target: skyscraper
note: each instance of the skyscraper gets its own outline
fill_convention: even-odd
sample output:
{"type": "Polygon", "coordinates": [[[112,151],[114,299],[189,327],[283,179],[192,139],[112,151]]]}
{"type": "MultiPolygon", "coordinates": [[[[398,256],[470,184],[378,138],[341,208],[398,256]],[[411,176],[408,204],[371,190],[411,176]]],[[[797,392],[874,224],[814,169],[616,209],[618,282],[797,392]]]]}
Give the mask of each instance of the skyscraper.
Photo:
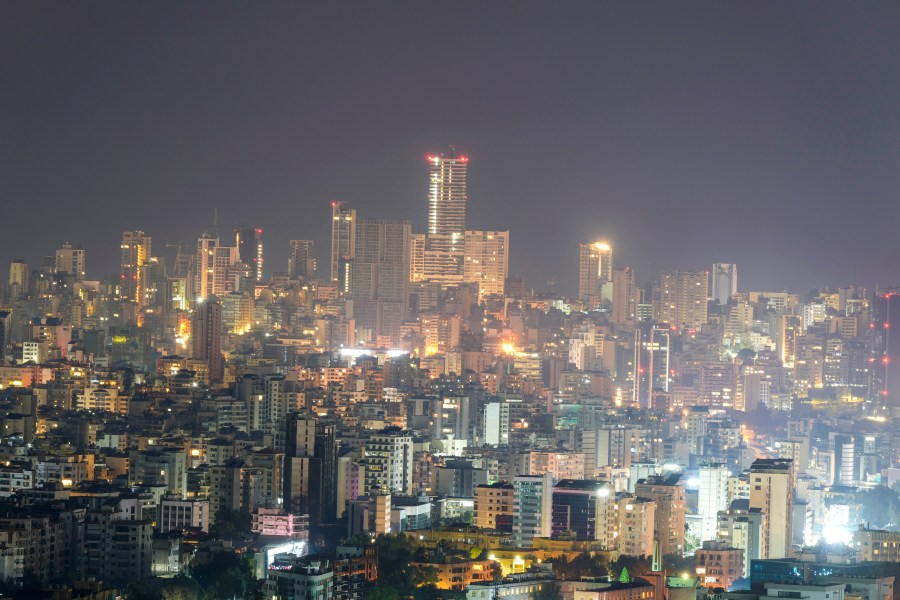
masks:
{"type": "Polygon", "coordinates": [[[579,298],[590,310],[600,306],[602,289],[604,284],[613,280],[613,253],[611,245],[602,241],[589,244],[580,244],[579,251],[579,298]]]}
{"type": "Polygon", "coordinates": [[[316,268],[316,264],[313,252],[314,242],[311,240],[290,240],[290,251],[288,263],[288,276],[290,279],[301,278],[311,278],[314,274],[316,268]]]}
{"type": "Polygon", "coordinates": [[[500,296],[504,294],[506,280],[508,269],[509,245],[509,231],[465,231],[464,273],[463,280],[467,283],[478,283],[479,298],[493,295],[500,296]]]}
{"type": "Polygon", "coordinates": [[[735,264],[723,263],[715,263],[712,269],[712,281],[711,298],[724,307],[737,291],[737,269],[735,264]]]}
{"type": "Polygon", "coordinates": [[[198,240],[196,265],[197,273],[195,280],[195,295],[198,300],[205,300],[212,295],[221,296],[234,291],[238,291],[240,275],[236,268],[240,261],[238,247],[224,246],[220,245],[218,236],[213,233],[204,233],[198,240]]]}
{"type": "Polygon", "coordinates": [[[634,272],[629,266],[622,269],[617,269],[613,271],[612,279],[613,287],[612,316],[612,322],[616,324],[624,324],[626,321],[635,319],[635,312],[636,306],[639,300],[639,291],[636,285],[634,272]]]}
{"type": "Polygon", "coordinates": [[[346,291],[347,286],[346,277],[346,269],[342,269],[342,264],[347,264],[355,255],[356,233],[356,210],[350,208],[343,202],[331,202],[332,210],[332,228],[330,274],[331,282],[340,284],[342,290],[346,291]]]}
{"type": "Polygon", "coordinates": [[[62,272],[68,273],[78,282],[83,282],[85,277],[85,251],[81,248],[75,248],[68,242],[61,248],[56,251],[56,259],[55,264],[57,273],[62,272]]]}
{"type": "Polygon", "coordinates": [[[708,289],[709,273],[705,271],[701,272],[672,271],[661,273],[654,290],[653,301],[654,317],[659,321],[665,322],[676,328],[698,329],[707,322],[708,312],[708,289]]]}
{"type": "Polygon", "coordinates": [[[191,330],[192,358],[206,361],[208,365],[209,379],[211,383],[221,383],[224,375],[224,358],[221,347],[222,329],[222,307],[214,298],[197,304],[193,317],[191,330]]]}
{"type": "Polygon", "coordinates": [[[236,234],[236,244],[238,251],[239,260],[247,266],[251,273],[251,277],[258,281],[263,280],[263,270],[264,264],[262,234],[263,232],[262,228],[242,227],[237,229],[236,234]]]}
{"type": "Polygon", "coordinates": [[[124,300],[142,304],[143,298],[142,282],[144,281],[143,271],[151,255],[151,238],[141,231],[124,231],[120,247],[120,297],[124,300]]]}
{"type": "Polygon", "coordinates": [[[336,505],[336,476],[337,470],[335,432],[334,425],[320,423],[314,415],[307,415],[294,412],[287,414],[283,500],[285,509],[294,514],[309,514],[311,524],[326,522],[335,517],[336,505]]]}
{"type": "Polygon", "coordinates": [[[409,271],[411,223],[405,220],[361,220],[356,223],[355,255],[351,267],[350,296],[352,300],[352,318],[356,319],[357,340],[397,346],[400,342],[401,323],[407,318],[409,298],[409,271]]]}
{"type": "Polygon", "coordinates": [[[426,234],[411,234],[410,267],[410,282],[420,282],[425,280],[425,258],[426,234]]]}
{"type": "Polygon", "coordinates": [[[27,263],[23,260],[19,259],[15,259],[10,262],[8,284],[10,288],[10,293],[12,298],[16,298],[23,295],[27,295],[29,288],[29,272],[27,263]]]}
{"type": "Polygon", "coordinates": [[[651,400],[655,391],[669,392],[670,378],[670,364],[672,355],[670,330],[668,326],[649,323],[642,323],[635,331],[634,347],[633,380],[633,403],[643,408],[651,408],[651,400]]]}
{"type": "Polygon", "coordinates": [[[428,280],[450,282],[462,281],[463,270],[466,223],[468,157],[451,155],[451,157],[439,156],[429,156],[428,225],[425,256],[425,275],[428,280]]]}

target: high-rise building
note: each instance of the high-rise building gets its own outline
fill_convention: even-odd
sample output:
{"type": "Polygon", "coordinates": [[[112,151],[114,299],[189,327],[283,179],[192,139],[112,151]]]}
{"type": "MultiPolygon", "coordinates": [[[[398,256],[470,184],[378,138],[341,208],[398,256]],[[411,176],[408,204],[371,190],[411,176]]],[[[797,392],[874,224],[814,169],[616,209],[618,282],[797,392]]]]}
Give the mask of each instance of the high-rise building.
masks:
{"type": "Polygon", "coordinates": [[[602,288],[605,283],[612,282],[613,278],[613,250],[609,243],[602,241],[588,244],[582,243],[579,247],[579,298],[589,310],[599,307],[602,299],[602,288]]]}
{"type": "Polygon", "coordinates": [[[352,301],[352,316],[356,321],[357,341],[398,346],[401,339],[401,324],[407,319],[409,299],[409,263],[411,224],[406,220],[361,220],[356,223],[355,255],[353,259],[351,271],[350,297],[352,301]]]}
{"type": "Polygon", "coordinates": [[[718,513],[727,509],[727,482],[729,473],[725,463],[709,461],[700,465],[699,476],[698,511],[701,521],[700,540],[702,541],[718,539],[717,533],[718,513]]]}
{"type": "Polygon", "coordinates": [[[348,207],[346,203],[336,201],[331,203],[332,209],[332,222],[330,276],[332,282],[341,284],[340,288],[346,291],[346,270],[342,266],[354,258],[355,254],[356,234],[356,210],[348,207]]]}
{"type": "Polygon", "coordinates": [[[236,245],[239,259],[243,264],[247,266],[251,274],[251,278],[262,282],[264,262],[262,235],[263,231],[261,228],[241,227],[236,230],[236,245]]]}
{"type": "Polygon", "coordinates": [[[513,531],[516,547],[531,547],[534,538],[549,538],[552,534],[552,517],[553,479],[552,474],[519,476],[513,480],[513,531]]]}
{"type": "Polygon", "coordinates": [[[723,263],[715,263],[712,269],[712,277],[711,298],[724,307],[737,292],[737,269],[735,264],[723,263]]]}
{"type": "Polygon", "coordinates": [[[468,198],[467,183],[468,157],[454,155],[450,157],[440,156],[429,156],[428,226],[426,241],[425,260],[425,275],[428,280],[447,282],[458,282],[462,280],[464,269],[463,265],[464,261],[467,202],[468,198]]]}
{"type": "Polygon", "coordinates": [[[762,538],[760,546],[760,558],[785,558],[791,556],[793,501],[793,461],[789,459],[757,459],[751,466],[749,478],[750,492],[749,509],[756,509],[763,514],[762,538]]]}
{"type": "Polygon", "coordinates": [[[288,264],[288,276],[290,279],[303,278],[307,279],[313,277],[316,269],[316,262],[313,254],[314,242],[311,240],[291,240],[288,264]]]}
{"type": "Polygon", "coordinates": [[[655,531],[659,544],[659,551],[661,555],[676,554],[680,556],[684,553],[686,503],[684,486],[681,481],[681,474],[676,473],[669,475],[653,475],[637,482],[635,486],[635,494],[639,497],[648,498],[656,503],[655,531]]]}
{"type": "Polygon", "coordinates": [[[418,282],[425,281],[425,258],[426,234],[415,233],[411,235],[410,262],[410,282],[418,282]]]}
{"type": "Polygon", "coordinates": [[[240,274],[236,268],[240,262],[238,248],[220,245],[218,236],[211,233],[205,233],[198,240],[196,265],[195,292],[196,299],[202,301],[213,295],[222,296],[231,292],[238,291],[240,274]]]}
{"type": "Polygon", "coordinates": [[[509,243],[509,231],[465,231],[464,256],[464,267],[463,280],[467,283],[474,283],[478,284],[479,299],[488,296],[504,296],[505,284],[508,271],[509,243]]]}
{"type": "Polygon", "coordinates": [[[198,304],[194,312],[191,329],[192,357],[198,359],[206,361],[208,365],[210,383],[221,383],[224,375],[224,358],[221,347],[222,327],[222,307],[216,299],[209,299],[198,304]]]}
{"type": "Polygon", "coordinates": [[[10,293],[12,298],[27,294],[29,290],[29,272],[27,263],[23,260],[19,259],[13,259],[10,264],[8,282],[10,289],[10,293]]]}
{"type": "Polygon", "coordinates": [[[151,238],[141,231],[124,231],[120,247],[120,297],[125,300],[142,305],[144,300],[142,284],[145,280],[143,272],[151,256],[151,238]]]}
{"type": "Polygon", "coordinates": [[[605,519],[599,518],[604,512],[604,504],[609,500],[610,489],[594,480],[584,480],[564,479],[559,481],[553,490],[552,507],[552,533],[554,537],[571,537],[578,541],[601,540],[606,537],[605,519]]]}
{"type": "Polygon", "coordinates": [[[653,395],[656,391],[668,392],[670,381],[670,366],[672,357],[671,342],[671,334],[669,326],[644,322],[635,330],[634,349],[634,358],[632,375],[633,383],[633,403],[643,408],[650,408],[653,395]]]}
{"type": "Polygon", "coordinates": [[[654,289],[653,301],[654,316],[656,320],[664,322],[676,328],[698,329],[707,322],[708,310],[708,287],[709,273],[705,271],[699,272],[673,271],[662,273],[654,289]]]}
{"type": "Polygon", "coordinates": [[[880,388],[877,393],[884,406],[888,407],[894,417],[900,416],[900,291],[889,291],[882,293],[876,294],[873,305],[875,316],[871,333],[873,347],[878,356],[877,361],[876,380],[880,382],[880,388]]]}
{"type": "Polygon", "coordinates": [[[81,248],[75,248],[68,242],[61,248],[56,251],[55,269],[57,273],[64,272],[69,274],[78,282],[83,282],[85,277],[85,251],[81,248]]]}
{"type": "Polygon", "coordinates": [[[614,269],[612,276],[613,293],[612,308],[612,322],[615,324],[623,324],[627,321],[636,319],[635,310],[640,298],[640,292],[636,285],[634,271],[630,266],[623,269],[614,269]]]}
{"type": "Polygon", "coordinates": [[[292,412],[287,415],[286,424],[284,481],[283,499],[285,510],[294,514],[308,514],[312,525],[330,521],[336,517],[336,481],[337,471],[335,429],[333,425],[321,423],[314,415],[308,415],[292,412]]]}
{"type": "Polygon", "coordinates": [[[365,493],[388,493],[410,495],[414,494],[413,461],[413,439],[411,433],[395,427],[389,427],[371,436],[365,447],[365,493]]]}
{"type": "Polygon", "coordinates": [[[647,498],[630,496],[619,499],[617,512],[618,550],[621,555],[649,557],[653,555],[654,551],[655,530],[657,519],[657,503],[647,498]]]}

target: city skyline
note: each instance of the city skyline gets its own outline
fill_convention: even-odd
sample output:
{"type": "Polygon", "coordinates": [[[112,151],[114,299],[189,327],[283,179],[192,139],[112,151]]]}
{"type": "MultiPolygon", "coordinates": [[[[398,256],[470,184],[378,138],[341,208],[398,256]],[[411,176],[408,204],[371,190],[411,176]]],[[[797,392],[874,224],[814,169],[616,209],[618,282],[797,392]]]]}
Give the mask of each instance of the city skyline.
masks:
{"type": "Polygon", "coordinates": [[[51,248],[20,226],[0,239],[0,259],[24,258],[31,264],[66,241],[85,247],[90,277],[115,272],[115,261],[104,256],[121,231],[143,229],[162,243],[188,242],[209,225],[216,207],[222,224],[256,223],[266,230],[271,270],[285,271],[290,239],[313,239],[320,267],[327,262],[329,201],[345,201],[372,219],[412,219],[414,230],[424,231],[427,214],[422,158],[455,145],[471,159],[469,219],[488,229],[511,231],[510,273],[540,291],[552,276],[573,296],[577,285],[577,250],[554,240],[609,240],[642,285],[664,271],[706,269],[717,262],[738,264],[748,288],[805,290],[817,286],[897,284],[891,258],[900,250],[887,225],[898,215],[892,199],[899,183],[889,167],[900,155],[896,139],[898,89],[888,56],[894,54],[898,8],[878,3],[844,14],[839,4],[768,4],[763,12],[732,4],[691,4],[645,11],[623,7],[576,4],[558,14],[543,6],[517,7],[513,28],[494,33],[509,13],[500,2],[440,17],[469,40],[468,44],[440,40],[433,5],[398,5],[372,15],[365,6],[341,15],[339,9],[223,6],[214,25],[206,8],[168,5],[157,11],[104,10],[97,19],[90,10],[34,4],[3,7],[3,56],[27,59],[1,62],[12,90],[0,100],[5,115],[0,184],[10,222],[31,222],[37,205],[60,217],[41,224],[51,248]],[[452,55],[453,86],[427,71],[428,56],[452,55]],[[387,85],[422,77],[421,98],[387,85]],[[367,29],[373,18],[394,35],[391,47],[367,29]],[[539,237],[555,241],[540,250],[515,242],[539,237]],[[246,36],[239,55],[227,44],[239,30],[246,36]],[[547,46],[532,46],[520,31],[531,31],[547,46]],[[419,32],[401,26],[412,18],[426,23],[419,32]],[[76,228],[100,229],[82,237],[76,228]],[[303,73],[296,83],[283,72],[303,73]],[[143,65],[139,77],[129,67],[143,65]]]}

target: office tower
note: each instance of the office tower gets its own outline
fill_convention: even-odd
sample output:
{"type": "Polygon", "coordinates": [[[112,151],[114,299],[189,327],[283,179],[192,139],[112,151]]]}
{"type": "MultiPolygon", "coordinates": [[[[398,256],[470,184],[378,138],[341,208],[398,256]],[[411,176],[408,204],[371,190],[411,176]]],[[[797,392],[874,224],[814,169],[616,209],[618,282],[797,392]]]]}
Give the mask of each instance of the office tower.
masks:
{"type": "Polygon", "coordinates": [[[709,272],[697,272],[672,271],[661,274],[654,291],[654,315],[656,320],[664,322],[676,328],[698,329],[707,322],[708,304],[708,288],[709,272]]]}
{"type": "Polygon", "coordinates": [[[635,319],[635,311],[640,295],[639,290],[636,285],[634,272],[629,266],[622,269],[614,269],[612,276],[613,293],[612,306],[612,322],[615,324],[623,324],[627,321],[635,319]]]}
{"type": "Polygon", "coordinates": [[[729,473],[725,463],[710,461],[700,465],[699,476],[698,513],[701,519],[700,541],[713,540],[718,539],[717,532],[718,515],[719,511],[724,511],[727,507],[727,482],[729,473]]]}
{"type": "Polygon", "coordinates": [[[607,535],[605,503],[610,500],[610,489],[596,480],[585,480],[563,479],[553,488],[552,499],[552,537],[568,537],[579,541],[606,540],[607,535]]]}
{"type": "Polygon", "coordinates": [[[669,327],[665,325],[655,325],[651,323],[642,323],[640,327],[635,329],[633,370],[632,374],[633,384],[633,403],[643,408],[650,408],[652,395],[657,391],[668,392],[670,380],[671,338],[669,327]]]}
{"type": "Polygon", "coordinates": [[[662,556],[673,554],[682,555],[684,551],[686,503],[684,486],[681,481],[681,474],[676,473],[669,475],[655,475],[639,481],[635,486],[635,494],[639,497],[648,498],[656,503],[655,530],[659,545],[659,551],[662,556]]]}
{"type": "Polygon", "coordinates": [[[396,427],[389,427],[371,436],[365,447],[365,457],[366,465],[364,494],[376,492],[410,495],[414,494],[413,463],[413,440],[411,434],[396,427]]]}
{"type": "Polygon", "coordinates": [[[209,372],[209,382],[214,383],[221,383],[224,375],[224,358],[221,348],[222,326],[222,307],[215,299],[200,302],[195,309],[193,317],[191,330],[192,358],[207,361],[209,372]]]}
{"type": "Polygon", "coordinates": [[[263,230],[260,228],[242,227],[237,229],[236,234],[236,244],[239,260],[248,267],[251,274],[251,279],[255,279],[255,281],[262,281],[264,264],[262,234],[263,230]]]}
{"type": "Polygon", "coordinates": [[[509,231],[465,231],[464,256],[464,269],[463,278],[464,282],[478,284],[479,299],[488,296],[504,296],[505,284],[508,271],[509,243],[509,231]]]}
{"type": "Polygon", "coordinates": [[[534,542],[534,538],[549,538],[553,533],[553,476],[548,473],[541,475],[520,475],[513,480],[513,534],[516,544],[516,548],[530,548],[534,542]]]}
{"type": "Polygon", "coordinates": [[[144,280],[143,273],[145,266],[151,255],[151,238],[141,231],[124,231],[120,247],[120,298],[124,300],[137,303],[142,306],[144,299],[142,285],[144,280]]]}
{"type": "Polygon", "coordinates": [[[425,258],[426,234],[421,234],[415,233],[411,235],[410,262],[410,282],[418,282],[425,281],[425,258]]]}
{"type": "Polygon", "coordinates": [[[291,279],[301,278],[308,279],[313,277],[316,269],[316,262],[313,254],[314,242],[311,240],[291,240],[288,264],[288,277],[291,279]]]}
{"type": "Polygon", "coordinates": [[[711,299],[719,303],[724,307],[737,292],[737,270],[735,264],[723,263],[717,263],[713,265],[712,274],[711,299]]]}
{"type": "Polygon", "coordinates": [[[320,423],[314,415],[308,415],[292,412],[287,415],[286,424],[283,502],[285,510],[293,514],[308,514],[312,525],[327,522],[336,517],[336,483],[337,467],[335,429],[333,425],[320,423]]]}
{"type": "Polygon", "coordinates": [[[602,241],[589,244],[579,244],[579,299],[585,304],[585,308],[589,310],[599,307],[602,299],[602,288],[605,283],[612,282],[613,276],[613,253],[611,245],[602,241]]]}
{"type": "Polygon", "coordinates": [[[71,276],[78,282],[83,282],[85,277],[85,251],[81,248],[75,248],[68,242],[61,248],[56,251],[55,269],[57,273],[63,272],[67,273],[71,276]]]}
{"type": "Polygon", "coordinates": [[[342,284],[340,288],[345,289],[346,276],[342,276],[342,261],[347,262],[351,261],[355,255],[356,233],[356,210],[349,208],[345,202],[332,202],[332,223],[330,276],[332,282],[342,284]]]}
{"type": "Polygon", "coordinates": [[[468,157],[452,155],[452,157],[438,156],[427,156],[429,167],[428,222],[425,257],[425,275],[428,280],[447,282],[459,282],[463,275],[464,251],[466,224],[467,186],[468,157]]]}
{"type": "Polygon", "coordinates": [[[399,346],[401,338],[401,324],[407,318],[409,295],[409,261],[411,226],[408,220],[361,220],[356,223],[355,255],[351,267],[350,297],[352,301],[352,317],[356,320],[357,340],[382,345],[399,346]]]}
{"type": "Polygon", "coordinates": [[[760,546],[760,558],[786,558],[791,555],[793,498],[793,461],[789,459],[757,459],[750,467],[750,497],[749,506],[751,510],[756,509],[763,514],[762,538],[760,546]]]}

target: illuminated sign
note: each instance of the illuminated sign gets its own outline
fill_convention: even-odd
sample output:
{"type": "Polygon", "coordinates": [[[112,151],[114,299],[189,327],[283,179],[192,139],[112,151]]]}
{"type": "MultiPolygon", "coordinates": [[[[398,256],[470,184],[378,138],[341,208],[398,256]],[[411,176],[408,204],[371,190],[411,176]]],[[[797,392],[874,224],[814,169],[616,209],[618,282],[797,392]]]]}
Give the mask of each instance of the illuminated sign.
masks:
{"type": "Polygon", "coordinates": [[[129,340],[126,336],[121,335],[117,335],[112,337],[112,343],[117,344],[121,344],[125,343],[129,340]]]}

